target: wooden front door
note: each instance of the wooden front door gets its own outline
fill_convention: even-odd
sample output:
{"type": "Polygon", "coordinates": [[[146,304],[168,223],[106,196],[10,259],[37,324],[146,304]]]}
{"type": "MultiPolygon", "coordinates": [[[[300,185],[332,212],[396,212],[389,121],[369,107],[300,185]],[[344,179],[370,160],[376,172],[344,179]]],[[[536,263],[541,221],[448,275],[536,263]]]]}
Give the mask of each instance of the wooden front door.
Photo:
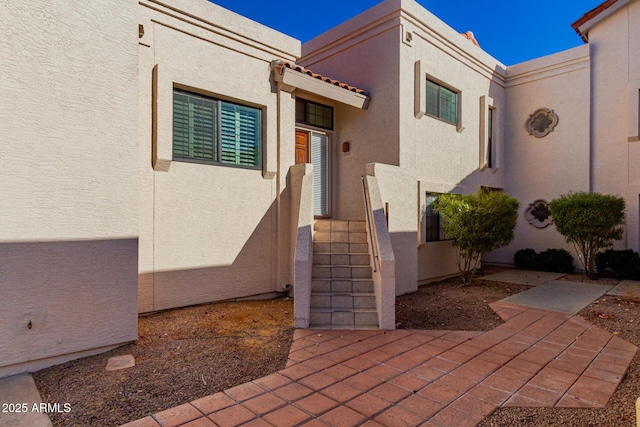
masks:
{"type": "Polygon", "coordinates": [[[309,154],[309,132],[296,131],[295,146],[295,164],[305,163],[309,163],[310,159],[309,154]]]}

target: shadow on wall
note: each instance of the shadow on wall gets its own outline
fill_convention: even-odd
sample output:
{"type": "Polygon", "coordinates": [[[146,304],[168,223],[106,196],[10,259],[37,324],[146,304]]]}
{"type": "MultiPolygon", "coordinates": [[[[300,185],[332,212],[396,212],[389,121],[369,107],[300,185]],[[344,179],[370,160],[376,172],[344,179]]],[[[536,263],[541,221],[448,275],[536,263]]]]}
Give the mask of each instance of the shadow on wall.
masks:
{"type": "Polygon", "coordinates": [[[13,243],[0,243],[0,367],[34,361],[135,340],[137,336],[137,264],[138,238],[126,239],[13,243]]]}
{"type": "MultiPolygon", "coordinates": [[[[286,213],[281,222],[279,234],[277,227],[277,204],[273,202],[267,210],[230,264],[220,265],[213,255],[207,256],[206,249],[211,243],[194,241],[189,249],[199,259],[208,259],[212,266],[163,271],[157,259],[153,261],[157,271],[139,274],[139,295],[138,312],[142,313],[198,304],[270,293],[280,291],[277,284],[289,283],[290,247],[289,230],[286,213]],[[279,277],[278,269],[283,276],[279,277]]],[[[288,188],[282,195],[282,206],[288,206],[288,188]]],[[[216,243],[223,246],[225,242],[221,241],[216,243]]],[[[211,220],[212,227],[217,226],[211,220]]]]}

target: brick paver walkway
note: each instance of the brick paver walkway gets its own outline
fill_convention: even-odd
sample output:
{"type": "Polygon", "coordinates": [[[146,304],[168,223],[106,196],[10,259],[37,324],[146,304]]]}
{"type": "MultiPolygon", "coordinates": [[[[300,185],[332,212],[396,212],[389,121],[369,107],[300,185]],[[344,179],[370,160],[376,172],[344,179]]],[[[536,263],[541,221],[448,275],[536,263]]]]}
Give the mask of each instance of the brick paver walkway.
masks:
{"type": "Polygon", "coordinates": [[[489,332],[407,330],[385,331],[296,330],[286,369],[280,372],[127,424],[126,427],[209,426],[418,426],[462,427],[474,426],[500,406],[540,407],[603,407],[619,385],[638,348],[576,316],[498,302],[491,306],[506,322],[489,332]]]}

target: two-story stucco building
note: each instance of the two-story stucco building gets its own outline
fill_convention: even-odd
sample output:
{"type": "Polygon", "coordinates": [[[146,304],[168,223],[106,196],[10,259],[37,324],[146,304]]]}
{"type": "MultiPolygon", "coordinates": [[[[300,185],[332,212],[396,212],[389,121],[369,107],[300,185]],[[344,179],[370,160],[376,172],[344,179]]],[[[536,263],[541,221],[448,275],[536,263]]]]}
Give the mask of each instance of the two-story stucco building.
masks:
{"type": "Polygon", "coordinates": [[[0,16],[0,85],[5,96],[0,108],[0,175],[0,376],[38,368],[107,349],[135,339],[138,313],[234,298],[273,296],[294,293],[296,326],[394,327],[394,296],[416,290],[418,285],[457,273],[455,254],[429,204],[442,192],[470,193],[482,186],[506,191],[520,200],[519,219],[513,244],[484,257],[488,263],[510,264],[517,249],[566,247],[548,219],[531,214],[533,208],[569,191],[596,191],[621,195],[628,201],[626,235],[617,246],[639,250],[640,164],[639,140],[640,68],[640,1],[608,0],[572,24],[586,44],[567,51],[508,67],[482,50],[471,33],[459,34],[413,0],[387,0],[304,44],[205,0],[129,0],[25,4],[5,1],[0,16]]]}

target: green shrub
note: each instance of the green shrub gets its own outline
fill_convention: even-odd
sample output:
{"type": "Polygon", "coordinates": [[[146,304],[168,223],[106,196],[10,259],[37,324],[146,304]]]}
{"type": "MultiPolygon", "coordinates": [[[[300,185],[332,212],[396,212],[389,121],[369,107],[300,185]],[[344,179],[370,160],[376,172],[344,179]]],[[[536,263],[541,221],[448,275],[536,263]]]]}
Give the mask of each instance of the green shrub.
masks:
{"type": "Polygon", "coordinates": [[[544,271],[562,273],[569,273],[574,270],[573,259],[572,255],[566,249],[548,249],[537,255],[536,260],[540,270],[544,271]]]}
{"type": "Polygon", "coordinates": [[[624,279],[635,280],[640,280],[640,255],[632,250],[614,250],[610,249],[600,253],[596,257],[596,267],[599,276],[614,278],[620,280],[624,279]]]}
{"type": "Polygon", "coordinates": [[[625,201],[620,197],[595,193],[579,192],[561,196],[551,201],[550,206],[554,224],[559,233],[563,235],[568,243],[573,243],[577,253],[581,255],[580,260],[588,277],[592,279],[597,278],[595,270],[595,257],[600,250],[610,246],[614,240],[618,240],[622,237],[623,231],[622,226],[625,219],[625,201]]]}
{"type": "Polygon", "coordinates": [[[460,195],[452,194],[442,194],[434,203],[433,207],[444,219],[444,231],[451,238],[457,254],[457,262],[463,284],[469,284],[475,273],[480,261],[481,255],[509,244],[514,236],[514,230],[517,219],[518,201],[505,193],[480,189],[477,194],[460,195]]]}
{"type": "Polygon", "coordinates": [[[535,250],[530,248],[526,248],[517,251],[514,255],[514,261],[516,268],[520,269],[529,270],[538,270],[537,256],[538,256],[535,250]]]}

